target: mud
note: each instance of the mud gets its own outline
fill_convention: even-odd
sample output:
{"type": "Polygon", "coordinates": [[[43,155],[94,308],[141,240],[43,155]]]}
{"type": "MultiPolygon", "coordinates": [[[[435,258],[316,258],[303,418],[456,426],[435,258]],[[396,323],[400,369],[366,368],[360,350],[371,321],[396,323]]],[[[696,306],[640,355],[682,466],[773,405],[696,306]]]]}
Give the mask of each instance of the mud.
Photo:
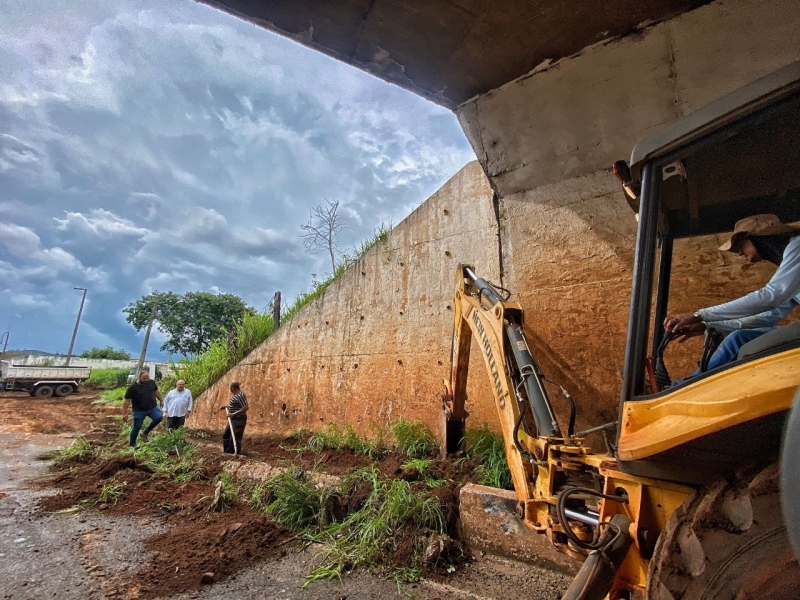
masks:
{"type": "MultiPolygon", "coordinates": [[[[424,580],[402,587],[360,570],[348,575],[341,581],[318,581],[305,590],[301,587],[321,548],[303,548],[297,536],[240,502],[224,514],[209,511],[215,478],[222,461],[231,459],[220,452],[219,440],[196,434],[203,442],[199,451],[205,467],[200,480],[182,484],[151,473],[151,469],[131,456],[109,460],[75,459],[62,463],[44,478],[47,463],[36,458],[50,456],[55,447],[69,445],[78,433],[97,443],[111,443],[117,439],[118,423],[105,406],[93,405],[91,393],[63,400],[34,400],[26,395],[4,399],[0,415],[0,598],[201,598],[377,598],[405,596],[447,600],[462,598],[517,598],[523,588],[530,599],[558,599],[567,583],[562,575],[533,569],[539,589],[529,591],[532,568],[521,564],[491,579],[497,568],[488,557],[471,557],[447,536],[419,535],[419,531],[400,532],[383,557],[388,564],[406,565],[415,546],[423,546],[433,559],[424,580]],[[105,484],[122,483],[122,493],[115,502],[99,503],[97,499],[105,484]],[[461,562],[458,572],[436,571],[438,557],[461,562]],[[73,427],[71,434],[38,432],[50,431],[73,427]],[[202,583],[206,573],[213,573],[212,583],[202,583]]],[[[268,459],[270,463],[293,462],[308,470],[326,465],[323,471],[341,475],[371,463],[368,458],[347,451],[298,455],[286,440],[245,436],[247,460],[268,459]]],[[[458,530],[457,481],[465,476],[462,468],[445,462],[440,467],[454,482],[435,492],[445,508],[449,529],[458,530]]],[[[401,477],[421,487],[419,472],[401,469],[402,459],[393,455],[375,463],[388,476],[401,477]]],[[[352,490],[341,506],[342,514],[359,509],[369,493],[368,486],[352,490]]]]}

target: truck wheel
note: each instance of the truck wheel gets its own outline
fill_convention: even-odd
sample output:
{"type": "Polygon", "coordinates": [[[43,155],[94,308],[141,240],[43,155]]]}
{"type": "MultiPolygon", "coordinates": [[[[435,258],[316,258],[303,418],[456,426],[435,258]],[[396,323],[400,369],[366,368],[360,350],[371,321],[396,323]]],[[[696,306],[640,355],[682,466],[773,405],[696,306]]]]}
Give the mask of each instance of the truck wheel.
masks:
{"type": "Polygon", "coordinates": [[[671,517],[658,540],[653,557],[650,562],[646,590],[646,600],[757,600],[800,598],[800,568],[790,545],[782,515],[779,488],[779,474],[777,465],[772,465],[761,471],[738,472],[733,478],[719,480],[691,495],[671,517]]]}
{"type": "Polygon", "coordinates": [[[55,390],[55,396],[62,397],[70,395],[74,390],[72,385],[68,384],[60,384],[55,390]]]}
{"type": "Polygon", "coordinates": [[[42,398],[48,398],[53,396],[54,392],[53,387],[46,385],[35,387],[34,392],[34,396],[42,398]]]}

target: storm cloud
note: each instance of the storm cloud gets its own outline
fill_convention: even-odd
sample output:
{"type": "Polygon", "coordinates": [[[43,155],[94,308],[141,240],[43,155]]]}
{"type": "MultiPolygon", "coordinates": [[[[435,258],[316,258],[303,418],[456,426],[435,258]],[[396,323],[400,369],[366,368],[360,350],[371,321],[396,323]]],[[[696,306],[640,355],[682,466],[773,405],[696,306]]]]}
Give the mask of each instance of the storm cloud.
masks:
{"type": "Polygon", "coordinates": [[[326,269],[326,256],[306,253],[299,235],[311,208],[329,199],[338,199],[349,227],[343,234],[341,247],[353,247],[382,223],[397,223],[474,156],[452,113],[300,45],[191,0],[92,2],[33,0],[22,3],[0,0],[0,331],[11,330],[10,347],[65,352],[81,296],[72,286],[89,288],[76,351],[110,344],[136,354],[140,339],[120,312],[128,303],[154,290],[181,293],[192,290],[233,293],[262,310],[277,289],[290,299],[326,269]]]}

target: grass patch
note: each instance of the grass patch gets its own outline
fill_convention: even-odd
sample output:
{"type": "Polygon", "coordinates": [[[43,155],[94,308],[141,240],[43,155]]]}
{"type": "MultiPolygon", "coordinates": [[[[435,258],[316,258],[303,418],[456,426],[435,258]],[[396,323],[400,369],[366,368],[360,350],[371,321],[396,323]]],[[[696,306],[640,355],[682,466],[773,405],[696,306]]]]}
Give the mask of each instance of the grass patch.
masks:
{"type": "Polygon", "coordinates": [[[96,404],[107,404],[115,406],[122,406],[124,399],[124,395],[126,391],[126,386],[114,389],[108,389],[103,391],[98,399],[92,402],[96,404]]]}
{"type": "MultiPolygon", "coordinates": [[[[141,460],[153,470],[155,474],[183,483],[201,478],[204,472],[202,461],[196,458],[196,446],[185,439],[186,434],[183,427],[156,435],[152,434],[149,441],[140,445],[133,453],[135,457],[141,460]]],[[[126,424],[119,436],[127,442],[131,426],[126,424]]],[[[122,453],[128,453],[131,449],[124,449],[122,453]]]]}
{"type": "Polygon", "coordinates": [[[225,472],[218,476],[212,501],[209,507],[209,511],[216,512],[223,512],[228,510],[234,506],[238,499],[240,488],[234,476],[230,473],[225,472]]]}
{"type": "Polygon", "coordinates": [[[277,522],[295,531],[323,526],[332,520],[330,500],[338,492],[331,486],[323,486],[313,481],[313,474],[299,474],[291,470],[288,470],[281,475],[271,478],[261,486],[257,486],[251,494],[251,505],[258,505],[277,522]]]}
{"type": "Polygon", "coordinates": [[[420,458],[433,455],[439,451],[439,443],[436,437],[424,423],[420,422],[412,422],[404,419],[400,419],[392,426],[392,430],[397,446],[398,450],[411,459],[420,458]]]}
{"type": "Polygon", "coordinates": [[[361,436],[350,426],[343,429],[332,423],[323,430],[313,433],[308,430],[302,429],[294,432],[287,437],[299,444],[294,447],[286,447],[285,450],[292,450],[300,453],[307,452],[321,453],[328,450],[338,451],[348,449],[356,454],[363,455],[375,460],[386,454],[389,450],[385,441],[385,431],[381,429],[373,430],[372,438],[361,436]]]}
{"type": "Polygon", "coordinates": [[[114,388],[126,385],[129,369],[94,369],[93,367],[89,379],[85,382],[95,384],[107,389],[114,388]]]}
{"type": "Polygon", "coordinates": [[[414,459],[401,465],[401,468],[407,471],[417,471],[428,487],[433,489],[437,489],[445,486],[450,481],[438,477],[434,468],[434,462],[429,459],[414,459]]]}
{"type": "Polygon", "coordinates": [[[472,430],[466,430],[466,454],[468,458],[476,458],[480,465],[475,469],[479,484],[504,489],[513,489],[512,480],[505,453],[505,447],[503,437],[490,431],[485,423],[482,429],[472,430]]]}
{"type": "Polygon", "coordinates": [[[57,463],[69,460],[82,460],[97,455],[97,448],[88,441],[82,436],[77,436],[70,445],[57,451],[53,461],[57,463]]]}
{"type": "Polygon", "coordinates": [[[400,581],[413,581],[417,579],[423,566],[421,540],[415,539],[414,533],[428,530],[444,535],[445,526],[444,517],[439,500],[435,497],[413,489],[409,482],[399,479],[385,479],[373,466],[355,472],[343,481],[342,487],[351,491],[366,486],[370,491],[359,510],[351,513],[343,520],[321,528],[318,532],[308,535],[308,540],[327,544],[328,548],[322,553],[322,563],[310,573],[305,582],[305,586],[319,579],[340,578],[343,573],[359,566],[375,567],[410,543],[411,547],[406,549],[409,558],[403,560],[404,565],[385,566],[386,574],[400,581]],[[406,529],[413,537],[406,537],[403,533],[406,529]]]}

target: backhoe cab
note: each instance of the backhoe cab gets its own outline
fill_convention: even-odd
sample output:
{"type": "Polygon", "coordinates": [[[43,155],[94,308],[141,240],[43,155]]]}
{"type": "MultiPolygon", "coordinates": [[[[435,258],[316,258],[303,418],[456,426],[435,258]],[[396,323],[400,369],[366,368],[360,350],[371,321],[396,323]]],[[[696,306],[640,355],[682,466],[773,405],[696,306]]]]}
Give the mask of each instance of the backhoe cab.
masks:
{"type": "Polygon", "coordinates": [[[738,219],[758,213],[775,213],[785,222],[800,221],[800,63],[796,63],[716,101],[635,146],[630,163],[618,162],[614,169],[639,220],[619,421],[575,434],[574,411],[559,424],[524,334],[523,311],[508,291],[480,278],[469,264],[458,266],[455,279],[455,313],[451,374],[445,385],[446,451],[453,452],[461,445],[467,415],[464,407],[470,340],[476,338],[490,379],[522,520],[534,531],[545,534],[559,550],[586,561],[564,599],[639,598],[665,600],[700,598],[800,598],[800,570],[792,553],[781,514],[777,464],[782,428],[800,380],[800,339],[787,339],[674,387],[662,389],[648,362],[664,348],[663,322],[668,308],[673,243],[675,239],[731,231],[738,219]],[[584,436],[596,430],[606,433],[606,451],[598,454],[586,445],[584,436]]]}

